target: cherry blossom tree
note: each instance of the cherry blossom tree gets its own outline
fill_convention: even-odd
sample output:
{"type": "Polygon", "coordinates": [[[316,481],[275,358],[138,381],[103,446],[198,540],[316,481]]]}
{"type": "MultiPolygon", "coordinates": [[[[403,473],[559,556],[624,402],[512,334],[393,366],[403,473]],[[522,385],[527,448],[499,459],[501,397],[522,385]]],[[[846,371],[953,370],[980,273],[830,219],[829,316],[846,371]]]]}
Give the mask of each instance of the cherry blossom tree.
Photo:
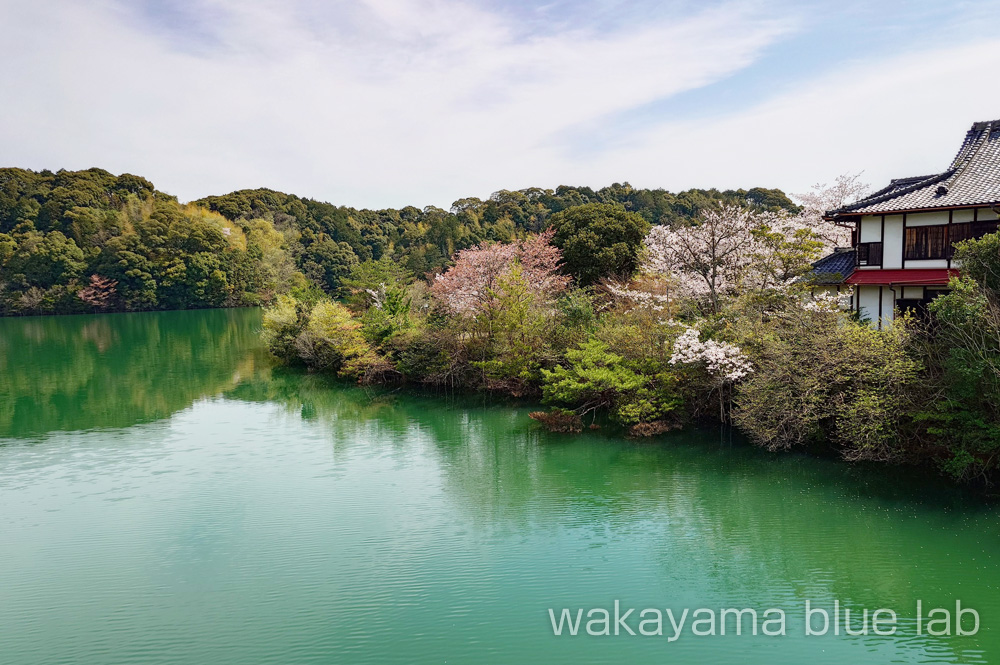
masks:
{"type": "MultiPolygon", "coordinates": [[[[649,270],[644,270],[627,281],[620,281],[608,279],[602,281],[600,285],[611,298],[609,304],[621,310],[633,312],[650,324],[664,324],[672,321],[680,312],[681,302],[676,281],[669,275],[655,273],[649,270]]],[[[607,305],[602,300],[601,308],[607,305]]]]}
{"type": "MultiPolygon", "coordinates": [[[[648,269],[656,273],[670,275],[676,282],[681,293],[690,297],[707,297],[714,312],[718,311],[720,296],[741,282],[748,271],[756,242],[753,231],[763,223],[751,209],[737,206],[721,206],[717,209],[705,211],[697,225],[676,227],[654,226],[645,240],[648,253],[648,269]]],[[[774,213],[762,213],[770,217],[774,213]]]]}
{"type": "Polygon", "coordinates": [[[724,342],[718,342],[714,340],[701,340],[699,331],[695,328],[688,328],[675,340],[670,359],[670,365],[703,363],[708,373],[723,382],[732,383],[744,378],[753,371],[749,358],[737,346],[724,342]]]}
{"type": "Polygon", "coordinates": [[[738,347],[730,343],[700,338],[700,332],[695,328],[688,327],[673,343],[671,356],[669,361],[671,365],[698,365],[704,368],[711,381],[712,389],[718,391],[720,420],[725,422],[725,404],[727,395],[731,396],[731,386],[750,375],[753,371],[752,363],[747,355],[738,347]]]}
{"type": "Polygon", "coordinates": [[[853,297],[853,288],[844,291],[835,293],[823,291],[812,295],[807,299],[800,300],[803,309],[807,311],[826,313],[837,313],[850,310],[853,297]]]}
{"type": "Polygon", "coordinates": [[[77,297],[85,303],[95,308],[95,310],[104,309],[109,307],[116,292],[117,281],[93,273],[90,278],[89,285],[81,289],[77,293],[77,297]]]}
{"type": "Polygon", "coordinates": [[[554,231],[549,230],[529,239],[508,244],[492,244],[484,243],[476,247],[458,252],[454,258],[455,264],[444,273],[437,275],[431,288],[431,294],[454,313],[474,315],[493,310],[496,306],[503,279],[509,275],[516,264],[532,295],[547,301],[565,290],[571,278],[558,273],[562,256],[559,249],[550,244],[554,231]]]}
{"type": "Polygon", "coordinates": [[[613,296],[620,301],[626,302],[635,307],[648,309],[655,312],[668,311],[673,300],[669,285],[651,285],[649,279],[642,279],[646,276],[641,274],[640,278],[629,283],[622,283],[610,280],[603,283],[604,288],[613,296]]]}
{"type": "Polygon", "coordinates": [[[719,312],[720,297],[743,288],[767,289],[784,286],[808,270],[811,262],[819,256],[824,244],[820,237],[801,216],[730,205],[721,205],[715,209],[704,211],[698,224],[678,227],[657,226],[652,229],[646,239],[647,255],[647,270],[672,277],[679,295],[707,301],[712,312],[719,312]]]}
{"type": "Polygon", "coordinates": [[[839,175],[832,185],[818,183],[807,193],[792,195],[804,207],[799,216],[802,223],[817,233],[824,242],[828,250],[838,246],[847,246],[850,242],[850,229],[823,219],[825,213],[842,207],[863,198],[870,191],[870,186],[861,179],[862,173],[839,175]]]}

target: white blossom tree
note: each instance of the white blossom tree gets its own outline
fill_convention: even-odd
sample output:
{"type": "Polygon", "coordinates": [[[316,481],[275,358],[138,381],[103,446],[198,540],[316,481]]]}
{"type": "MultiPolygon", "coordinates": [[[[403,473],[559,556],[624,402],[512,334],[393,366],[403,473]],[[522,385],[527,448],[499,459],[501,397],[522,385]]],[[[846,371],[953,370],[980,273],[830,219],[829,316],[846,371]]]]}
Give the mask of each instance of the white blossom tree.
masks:
{"type": "Polygon", "coordinates": [[[647,271],[640,274],[627,282],[621,282],[614,280],[606,280],[601,284],[616,301],[629,307],[643,309],[657,313],[663,313],[669,317],[672,313],[672,304],[675,299],[675,286],[669,276],[653,274],[647,271]]]}
{"type": "Polygon", "coordinates": [[[734,383],[747,376],[753,371],[749,358],[736,346],[729,343],[712,340],[701,340],[699,331],[695,328],[688,328],[674,341],[670,364],[690,364],[703,363],[709,375],[718,379],[723,383],[734,383]]]}
{"type": "Polygon", "coordinates": [[[677,227],[654,226],[645,240],[648,253],[648,267],[655,273],[670,275],[676,281],[681,292],[694,297],[707,296],[714,311],[718,311],[719,296],[740,281],[749,264],[750,254],[747,250],[753,242],[753,230],[757,224],[751,209],[735,206],[722,206],[718,209],[705,211],[697,225],[677,227]]]}
{"type": "Polygon", "coordinates": [[[827,313],[837,313],[850,310],[853,296],[853,288],[846,291],[834,293],[823,291],[812,295],[808,298],[800,301],[804,310],[809,311],[827,313]]]}
{"type": "Polygon", "coordinates": [[[850,229],[835,224],[822,218],[825,213],[842,207],[863,198],[870,191],[870,186],[861,179],[862,173],[839,175],[832,185],[816,183],[809,193],[791,195],[804,207],[799,216],[803,223],[813,229],[822,239],[826,245],[826,249],[848,245],[850,241],[850,229]]]}
{"type": "Polygon", "coordinates": [[[730,343],[700,338],[700,332],[695,328],[688,327],[673,343],[671,356],[669,362],[673,365],[702,365],[711,379],[713,390],[717,390],[719,395],[719,410],[720,420],[725,422],[725,409],[726,395],[731,395],[731,390],[726,390],[734,384],[750,375],[753,371],[753,366],[748,356],[738,347],[730,343]]]}
{"type": "Polygon", "coordinates": [[[718,313],[721,297],[742,288],[769,288],[784,285],[807,270],[811,261],[818,257],[823,243],[800,217],[781,212],[762,211],[738,206],[720,205],[717,209],[705,211],[696,225],[676,227],[655,226],[646,237],[647,269],[654,273],[671,276],[680,295],[707,300],[711,310],[718,313]]]}

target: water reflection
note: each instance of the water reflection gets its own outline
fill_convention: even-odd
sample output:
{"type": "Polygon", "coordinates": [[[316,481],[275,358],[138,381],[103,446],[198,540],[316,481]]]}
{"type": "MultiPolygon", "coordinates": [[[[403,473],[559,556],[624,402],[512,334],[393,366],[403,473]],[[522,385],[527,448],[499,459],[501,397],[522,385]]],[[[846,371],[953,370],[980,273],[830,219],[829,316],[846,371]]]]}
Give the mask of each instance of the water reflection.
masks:
{"type": "Polygon", "coordinates": [[[917,599],[927,607],[952,607],[957,597],[985,617],[999,615],[1000,563],[992,553],[1000,551],[1000,529],[993,509],[970,497],[912,475],[912,470],[856,467],[798,456],[769,455],[739,442],[720,445],[717,432],[677,432],[654,441],[630,442],[596,433],[570,436],[545,433],[527,418],[528,407],[483,404],[481,399],[439,398],[347,388],[314,376],[287,374],[245,383],[227,394],[231,398],[275,403],[328,432],[335,457],[348,467],[352,458],[390,451],[401,458],[433,456],[447,500],[476,526],[485,540],[510,537],[564,541],[573,545],[559,555],[573,575],[612,574],[594,564],[595,551],[606,553],[606,566],[656,565],[658,585],[636,593],[653,604],[668,598],[684,606],[712,603],[719,607],[782,607],[797,612],[788,618],[791,630],[802,631],[801,613],[806,599],[829,610],[836,598],[858,618],[863,609],[891,608],[900,615],[900,636],[841,639],[864,641],[866,647],[906,662],[983,663],[989,630],[973,638],[915,638],[912,623],[917,599]]]}
{"type": "Polygon", "coordinates": [[[258,343],[259,313],[254,310],[211,310],[205,311],[54,317],[0,318],[0,436],[23,437],[58,430],[123,427],[164,418],[191,405],[198,398],[218,394],[270,364],[258,343]]]}
{"type": "MultiPolygon", "coordinates": [[[[111,606],[123,598],[143,608],[128,625],[145,638],[167,625],[186,625],[185,641],[232,654],[235,635],[251,661],[263,642],[278,655],[303,654],[301,662],[320,662],[331,653],[357,654],[356,662],[478,662],[612,662],[665,662],[662,642],[552,643],[542,608],[600,606],[617,597],[638,607],[782,607],[789,611],[789,645],[767,643],[751,654],[741,642],[689,641],[674,646],[670,662],[861,662],[914,662],[979,663],[1000,657],[994,622],[1000,615],[1000,528],[994,508],[901,469],[864,468],[791,455],[769,455],[714,432],[684,432],[636,443],[595,431],[576,436],[548,434],[526,416],[531,407],[485,399],[358,389],[321,376],[272,366],[257,342],[258,313],[240,310],[0,320],[0,437],[43,439],[47,445],[5,448],[1,525],[19,537],[0,541],[0,550],[37,569],[34,579],[10,567],[0,581],[20,586],[5,623],[16,628],[38,612],[41,588],[69,626],[79,621],[100,590],[85,588],[74,596],[66,590],[91,580],[107,580],[111,606]],[[803,643],[799,618],[806,598],[828,609],[836,598],[855,610],[889,607],[909,621],[918,598],[928,606],[953,606],[955,597],[981,612],[984,630],[974,638],[865,637],[803,643]],[[212,622],[203,622],[176,593],[224,583],[233,594],[212,622]],[[94,481],[121,502],[110,504],[87,488],[94,481]],[[284,640],[312,625],[305,647],[284,640]],[[77,511],[60,522],[55,509],[77,511]],[[414,643],[416,633],[437,642],[414,643]]],[[[63,635],[70,651],[81,635],[109,635],[106,625],[63,635]]]]}

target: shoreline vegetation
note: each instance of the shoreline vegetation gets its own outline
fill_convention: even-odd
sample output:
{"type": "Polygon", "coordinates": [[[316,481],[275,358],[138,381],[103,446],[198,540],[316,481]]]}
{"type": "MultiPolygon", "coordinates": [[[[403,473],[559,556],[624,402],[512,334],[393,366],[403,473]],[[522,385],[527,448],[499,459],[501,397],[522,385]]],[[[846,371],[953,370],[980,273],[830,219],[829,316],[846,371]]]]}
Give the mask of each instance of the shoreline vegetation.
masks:
{"type": "Polygon", "coordinates": [[[697,423],[732,424],[763,448],[834,452],[846,460],[924,465],[963,481],[993,482],[1000,450],[1000,236],[995,234],[957,246],[964,272],[921,320],[905,316],[880,331],[856,317],[835,294],[815,293],[809,281],[810,263],[832,247],[845,244],[844,230],[822,220],[822,211],[838,207],[864,192],[854,176],[791,200],[778,190],[692,190],[678,194],[617,184],[598,190],[567,187],[496,192],[489,200],[463,199],[445,209],[356,210],[266,190],[244,190],[183,205],[142,178],[101,171],[59,172],[0,169],[0,311],[3,315],[264,306],[262,335],[271,353],[283,361],[365,384],[433,386],[537,398],[550,409],[530,416],[554,431],[577,432],[605,418],[636,436],[649,436],[697,423]]]}

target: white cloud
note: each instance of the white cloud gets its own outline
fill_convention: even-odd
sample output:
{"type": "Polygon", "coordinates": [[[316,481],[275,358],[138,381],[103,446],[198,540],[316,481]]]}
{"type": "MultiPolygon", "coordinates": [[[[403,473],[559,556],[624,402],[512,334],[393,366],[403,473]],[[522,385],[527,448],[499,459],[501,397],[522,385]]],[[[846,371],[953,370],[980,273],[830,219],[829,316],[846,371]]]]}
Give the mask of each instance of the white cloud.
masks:
{"type": "Polygon", "coordinates": [[[894,59],[858,62],[748,108],[709,109],[699,118],[682,121],[666,118],[601,151],[580,150],[565,137],[587,144],[587,130],[644,104],[721,81],[758,61],[765,49],[796,29],[795,21],[768,5],[749,0],[601,32],[577,20],[541,34],[536,21],[528,31],[513,19],[458,0],[189,0],[180,21],[148,13],[142,18],[132,3],[40,0],[30,3],[0,1],[0,37],[8,57],[0,72],[0,159],[6,165],[34,168],[100,168],[141,174],[185,200],[245,187],[266,186],[339,203],[375,207],[409,204],[446,206],[456,198],[508,188],[631,181],[634,185],[664,188],[769,186],[804,192],[813,182],[860,169],[878,186],[889,177],[935,172],[945,167],[970,121],[1000,116],[1000,88],[986,84],[1000,62],[996,41],[920,50],[894,59]]]}
{"type": "MultiPolygon", "coordinates": [[[[864,170],[864,179],[880,188],[891,178],[938,173],[948,166],[972,122],[1000,118],[1000,88],[985,83],[989,73],[1000,68],[1000,40],[984,40],[951,47],[931,48],[878,62],[859,61],[846,69],[815,80],[799,89],[738,112],[665,125],[644,135],[643,144],[607,157],[604,172],[589,177],[629,179],[636,186],[657,186],[669,182],[669,188],[779,186],[790,192],[805,192],[816,181],[831,182],[839,174],[864,170]]],[[[584,176],[577,169],[568,178],[584,176]]]]}
{"type": "Polygon", "coordinates": [[[788,21],[769,18],[751,5],[734,4],[605,34],[575,28],[541,36],[520,34],[512,20],[454,0],[367,0],[362,3],[336,3],[212,0],[196,9],[214,22],[193,32],[203,43],[186,43],[175,25],[172,35],[154,34],[126,8],[113,3],[41,2],[5,4],[0,38],[15,58],[0,70],[3,121],[0,125],[0,153],[7,164],[39,168],[82,168],[93,166],[142,174],[183,199],[245,187],[267,186],[352,205],[446,204],[461,196],[487,193],[501,187],[601,178],[602,164],[576,164],[553,138],[614,113],[716,81],[752,63],[762,50],[792,27],[788,21]]]}

